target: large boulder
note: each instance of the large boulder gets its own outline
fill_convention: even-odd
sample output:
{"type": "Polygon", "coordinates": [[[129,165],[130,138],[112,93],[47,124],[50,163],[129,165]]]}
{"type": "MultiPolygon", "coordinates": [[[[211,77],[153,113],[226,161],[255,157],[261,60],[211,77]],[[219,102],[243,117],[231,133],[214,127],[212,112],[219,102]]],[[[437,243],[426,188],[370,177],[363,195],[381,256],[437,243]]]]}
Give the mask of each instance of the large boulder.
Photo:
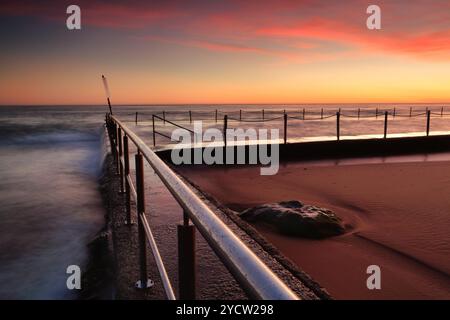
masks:
{"type": "Polygon", "coordinates": [[[331,210],[309,205],[305,205],[298,201],[287,201],[283,202],[261,205],[245,210],[240,213],[240,217],[250,222],[262,222],[273,226],[281,233],[286,235],[310,238],[324,238],[339,235],[344,233],[345,229],[340,218],[335,215],[331,210]]]}

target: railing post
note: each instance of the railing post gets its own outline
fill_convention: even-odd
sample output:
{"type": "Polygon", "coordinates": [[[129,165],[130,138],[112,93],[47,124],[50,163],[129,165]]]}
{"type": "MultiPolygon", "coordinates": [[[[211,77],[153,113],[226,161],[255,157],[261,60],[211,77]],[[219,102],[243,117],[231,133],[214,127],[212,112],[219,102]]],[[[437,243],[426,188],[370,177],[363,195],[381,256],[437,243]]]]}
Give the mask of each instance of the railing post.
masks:
{"type": "Polygon", "coordinates": [[[284,144],[287,144],[287,115],[285,112],[284,117],[284,144]]]}
{"type": "Polygon", "coordinates": [[[444,107],[441,107],[441,117],[443,117],[444,109],[444,107]]]}
{"type": "Polygon", "coordinates": [[[156,140],[155,125],[155,117],[156,116],[152,115],[152,122],[153,138],[153,145],[155,148],[156,144],[156,140]]]}
{"type": "Polygon", "coordinates": [[[360,118],[360,108],[358,108],[358,121],[360,118]]]}
{"type": "Polygon", "coordinates": [[[136,112],[135,117],[135,123],[137,126],[138,122],[138,112],[136,112]]]}
{"type": "Polygon", "coordinates": [[[116,123],[115,130],[115,146],[116,170],[116,174],[119,175],[120,175],[120,157],[118,149],[119,145],[119,131],[121,130],[120,128],[116,123]]]}
{"type": "Polygon", "coordinates": [[[262,120],[265,120],[265,112],[263,108],[262,111],[262,120]]]}
{"type": "Polygon", "coordinates": [[[413,108],[411,106],[410,109],[409,117],[412,117],[412,112],[413,108]]]}
{"type": "Polygon", "coordinates": [[[430,121],[431,111],[429,110],[427,110],[427,120],[426,135],[429,136],[430,130],[430,121]]]}
{"type": "Polygon", "coordinates": [[[239,115],[239,121],[242,121],[242,110],[238,111],[240,112],[239,115]]]}
{"type": "Polygon", "coordinates": [[[189,219],[187,213],[184,211],[183,224],[177,224],[178,246],[178,263],[179,285],[179,300],[194,300],[196,297],[196,276],[195,241],[195,226],[189,223],[189,219]]]}
{"type": "Polygon", "coordinates": [[[190,109],[189,111],[189,118],[191,124],[192,122],[192,113],[190,109]]]}
{"type": "Polygon", "coordinates": [[[323,109],[323,108],[321,108],[321,119],[323,119],[323,114],[324,116],[323,109]]]}
{"type": "Polygon", "coordinates": [[[306,112],[304,107],[302,113],[302,119],[305,120],[305,116],[306,112]]]}
{"type": "Polygon", "coordinates": [[[217,124],[218,120],[218,111],[216,108],[215,113],[215,121],[217,124]]]}
{"type": "Polygon", "coordinates": [[[378,108],[376,108],[376,118],[378,118],[378,108]]]}
{"type": "MultiPolygon", "coordinates": [[[[227,132],[228,120],[228,116],[226,115],[224,115],[224,127],[223,132],[224,146],[228,145],[227,144],[227,132]]],[[[226,154],[226,150],[224,150],[224,155],[226,154]]]]}
{"type": "Polygon", "coordinates": [[[108,132],[110,141],[111,151],[112,155],[115,156],[115,150],[114,133],[114,125],[111,119],[109,117],[108,122],[108,132]]]}
{"type": "Polygon", "coordinates": [[[124,166],[125,187],[126,201],[126,222],[127,226],[132,224],[131,217],[131,189],[127,179],[130,175],[129,154],[128,136],[125,134],[123,138],[124,166]]]}
{"type": "Polygon", "coordinates": [[[393,113],[393,118],[395,118],[396,114],[396,109],[394,106],[393,113]]]}
{"type": "Polygon", "coordinates": [[[121,158],[123,154],[122,135],[122,131],[120,127],[119,126],[118,133],[118,139],[119,153],[118,157],[119,161],[118,163],[120,179],[120,193],[124,193],[124,169],[122,163],[121,158]]]}
{"type": "Polygon", "coordinates": [[[340,138],[340,115],[341,115],[339,110],[336,114],[336,122],[337,120],[336,125],[337,139],[339,142],[340,138]]]}
{"type": "Polygon", "coordinates": [[[138,233],[139,251],[140,279],[136,282],[135,286],[140,289],[145,289],[153,286],[153,282],[148,278],[147,267],[147,262],[146,251],[147,251],[145,230],[142,221],[142,217],[145,213],[145,200],[144,177],[144,171],[143,158],[142,154],[139,153],[135,155],[136,177],[137,206],[138,233]]]}
{"type": "Polygon", "coordinates": [[[386,140],[387,136],[388,120],[388,111],[385,111],[385,115],[384,128],[384,137],[386,140]]]}

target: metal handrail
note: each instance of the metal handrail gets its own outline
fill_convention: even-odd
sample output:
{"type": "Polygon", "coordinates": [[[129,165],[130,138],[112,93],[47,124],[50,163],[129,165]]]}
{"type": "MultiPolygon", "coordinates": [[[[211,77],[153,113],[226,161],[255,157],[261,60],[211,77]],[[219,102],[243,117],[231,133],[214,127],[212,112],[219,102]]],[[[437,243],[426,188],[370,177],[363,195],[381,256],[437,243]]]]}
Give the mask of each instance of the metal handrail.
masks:
{"type": "Polygon", "coordinates": [[[204,238],[247,293],[252,297],[259,299],[296,300],[300,298],[268,268],[229,228],[226,224],[219,219],[216,215],[165,163],[133,132],[118,119],[111,115],[111,119],[120,127],[136,146],[138,150],[152,167],[161,180],[187,214],[204,238]]]}
{"type": "Polygon", "coordinates": [[[154,255],[155,261],[157,265],[158,270],[163,281],[162,281],[168,300],[176,300],[176,298],[173,289],[163,262],[157,245],[152,232],[145,215],[141,215],[140,218],[145,229],[146,237],[154,255]]]}
{"type": "MultiPolygon", "coordinates": [[[[138,219],[142,222],[143,226],[146,236],[146,238],[152,250],[151,250],[158,269],[161,279],[166,295],[169,300],[176,300],[175,294],[173,289],[165,267],[155,240],[152,233],[145,215],[138,215],[138,219]]],[[[132,195],[136,204],[138,201],[138,195],[136,189],[134,185],[131,176],[128,174],[123,175],[130,189],[130,195],[132,195]]],[[[125,166],[124,161],[124,155],[120,155],[120,149],[117,143],[115,142],[114,147],[116,154],[119,154],[118,160],[120,161],[120,165],[122,168],[125,166]]]]}

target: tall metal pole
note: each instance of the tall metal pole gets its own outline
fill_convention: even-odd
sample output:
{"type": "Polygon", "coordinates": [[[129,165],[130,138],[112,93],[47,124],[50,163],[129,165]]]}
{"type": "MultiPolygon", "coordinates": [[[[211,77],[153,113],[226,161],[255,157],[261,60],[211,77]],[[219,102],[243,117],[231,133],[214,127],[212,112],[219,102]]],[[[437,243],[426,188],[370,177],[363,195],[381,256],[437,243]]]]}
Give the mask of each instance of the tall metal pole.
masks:
{"type": "Polygon", "coordinates": [[[102,78],[106,95],[107,96],[107,100],[109,108],[110,114],[113,115],[112,109],[110,101],[110,93],[106,77],[103,75],[102,74],[102,78]]]}

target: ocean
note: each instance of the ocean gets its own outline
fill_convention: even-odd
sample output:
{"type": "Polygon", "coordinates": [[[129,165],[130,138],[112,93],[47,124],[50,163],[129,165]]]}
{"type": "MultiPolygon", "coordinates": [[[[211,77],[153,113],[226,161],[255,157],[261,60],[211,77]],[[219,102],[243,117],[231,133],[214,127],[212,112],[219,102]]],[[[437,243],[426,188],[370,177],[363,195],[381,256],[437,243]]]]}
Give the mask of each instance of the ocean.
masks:
{"type": "MultiPolygon", "coordinates": [[[[98,184],[104,153],[103,149],[105,106],[2,106],[0,113],[0,299],[78,299],[78,293],[66,288],[66,270],[69,265],[78,265],[83,271],[87,264],[88,252],[87,245],[103,227],[105,210],[102,204],[98,184]]],[[[441,132],[450,130],[450,105],[414,105],[414,117],[408,118],[410,105],[371,105],[349,106],[328,105],[324,107],[324,117],[331,117],[321,120],[321,106],[315,105],[254,105],[250,106],[238,105],[210,106],[131,106],[113,107],[114,113],[122,119],[148,143],[152,145],[152,112],[162,116],[162,110],[166,110],[166,119],[190,128],[189,109],[193,120],[204,120],[206,127],[223,128],[223,115],[229,114],[229,127],[282,128],[283,121],[279,118],[285,108],[290,117],[288,121],[288,140],[334,138],[336,133],[336,118],[332,116],[341,107],[341,131],[343,136],[358,135],[382,135],[384,121],[383,110],[396,108],[396,117],[389,116],[389,135],[410,132],[425,134],[426,118],[423,114],[428,106],[432,111],[431,132],[441,132]],[[265,109],[264,120],[275,119],[267,122],[253,122],[263,117],[261,109],[265,109]],[[377,106],[381,114],[376,118],[370,117],[377,106]],[[362,109],[360,121],[355,118],[357,107],[362,109]],[[306,121],[295,119],[303,117],[303,108],[306,108],[306,121]],[[215,118],[215,109],[219,109],[217,124],[215,118]],[[441,107],[445,107],[444,116],[440,117],[441,107]],[[134,123],[138,111],[138,126],[134,123]],[[240,117],[248,122],[236,121],[240,117]]],[[[157,121],[156,125],[158,130],[169,135],[174,126],[157,121]]],[[[166,146],[171,141],[159,135],[156,142],[157,147],[166,146]]]]}

